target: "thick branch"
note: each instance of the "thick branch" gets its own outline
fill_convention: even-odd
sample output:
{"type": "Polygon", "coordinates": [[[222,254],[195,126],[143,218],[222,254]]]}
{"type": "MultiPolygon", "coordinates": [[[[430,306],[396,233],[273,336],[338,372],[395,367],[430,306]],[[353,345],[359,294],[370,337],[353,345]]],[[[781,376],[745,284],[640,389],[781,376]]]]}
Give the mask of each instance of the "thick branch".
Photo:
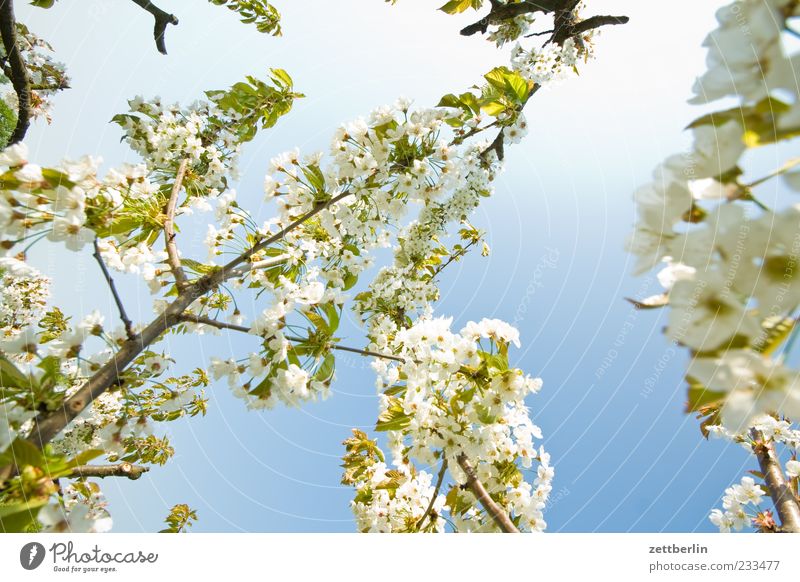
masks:
{"type": "Polygon", "coordinates": [[[621,25],[629,22],[629,17],[625,16],[597,15],[581,21],[574,26],[574,30],[575,34],[581,34],[602,26],[611,25],[621,25]]]}
{"type": "Polygon", "coordinates": [[[183,289],[172,303],[143,330],[140,335],[126,341],[108,362],[104,365],[80,388],[62,404],[61,409],[37,416],[28,440],[41,448],[48,443],[94,400],[112,386],[120,382],[122,373],[126,368],[144,349],[152,344],[166,331],[181,321],[181,317],[189,306],[202,296],[215,289],[233,275],[237,266],[248,260],[252,255],[282,239],[290,232],[320,212],[348,196],[352,192],[344,192],[325,202],[319,204],[313,209],[273,235],[255,245],[221,268],[200,278],[183,289]]]}
{"type": "Polygon", "coordinates": [[[148,0],[131,0],[136,4],[144,9],[153,15],[155,21],[154,30],[154,37],[158,51],[163,54],[167,54],[165,43],[165,33],[166,29],[169,24],[176,25],[179,23],[178,19],[173,15],[164,11],[157,7],[148,0]]]}
{"type": "Polygon", "coordinates": [[[457,458],[458,464],[465,473],[467,477],[467,481],[466,485],[472,492],[499,528],[505,533],[520,533],[508,514],[493,500],[483,485],[477,477],[475,472],[463,452],[457,458]]]}
{"type": "Polygon", "coordinates": [[[149,471],[149,467],[140,466],[125,462],[114,465],[86,465],[74,467],[69,475],[66,475],[67,478],[95,478],[118,477],[125,477],[132,480],[136,480],[140,478],[142,474],[149,471]]]}
{"type": "Polygon", "coordinates": [[[164,230],[166,242],[167,262],[170,268],[179,290],[183,289],[188,283],[186,275],[182,267],[175,239],[176,235],[174,221],[178,198],[186,172],[188,164],[188,159],[183,159],[179,166],[169,200],[166,209],[166,217],[164,221],[164,230]]]}
{"type": "MultiPolygon", "coordinates": [[[[557,22],[554,32],[551,38],[548,42],[552,42],[561,45],[569,38],[576,38],[589,31],[607,25],[617,25],[626,24],[630,19],[626,16],[620,16],[600,15],[576,22],[572,18],[571,13],[563,21],[557,22]]],[[[581,42],[578,37],[578,42],[581,42]]]]}
{"type": "Polygon", "coordinates": [[[93,256],[99,265],[111,292],[119,312],[120,318],[123,323],[127,338],[132,341],[135,337],[132,322],[128,317],[120,296],[119,295],[114,282],[103,259],[99,249],[98,239],[94,238],[94,251],[93,256]]]}
{"type": "Polygon", "coordinates": [[[565,4],[565,0],[539,0],[535,1],[528,1],[511,4],[492,4],[492,9],[485,17],[461,30],[461,34],[465,36],[470,36],[478,33],[485,34],[489,25],[502,23],[504,20],[508,20],[525,14],[539,12],[549,13],[563,8],[565,4]]]}
{"type": "Polygon", "coordinates": [[[781,531],[791,533],[800,533],[800,507],[785,477],[779,460],[772,442],[765,442],[763,435],[754,428],[750,433],[754,441],[753,448],[758,460],[760,469],[764,476],[764,480],[781,521],[781,531]]]}
{"type": "Polygon", "coordinates": [[[11,82],[18,99],[17,124],[9,140],[9,146],[23,140],[30,125],[31,107],[31,96],[29,75],[18,44],[16,34],[16,24],[14,12],[13,0],[0,0],[0,32],[7,59],[11,82]]]}

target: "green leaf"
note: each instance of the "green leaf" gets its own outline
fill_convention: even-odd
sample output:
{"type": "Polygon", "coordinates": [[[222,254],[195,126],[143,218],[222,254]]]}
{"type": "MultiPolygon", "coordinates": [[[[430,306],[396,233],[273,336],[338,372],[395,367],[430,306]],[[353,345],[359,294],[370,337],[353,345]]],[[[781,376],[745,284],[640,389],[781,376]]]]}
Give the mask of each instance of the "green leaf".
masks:
{"type": "Polygon", "coordinates": [[[196,510],[192,510],[187,504],[177,504],[170,510],[170,514],[164,520],[168,527],[158,532],[161,533],[185,533],[193,524],[197,519],[197,515],[196,510]]]}
{"type": "Polygon", "coordinates": [[[328,353],[323,360],[323,362],[320,366],[315,374],[315,379],[321,382],[327,382],[332,378],[335,370],[335,357],[332,353],[328,353]]]}
{"type": "Polygon", "coordinates": [[[293,88],[293,80],[289,74],[283,69],[277,68],[270,69],[273,80],[277,81],[285,87],[288,88],[293,88]]]}
{"type": "Polygon", "coordinates": [[[45,470],[47,464],[45,458],[40,450],[30,442],[21,438],[17,438],[11,445],[10,450],[13,461],[17,468],[21,469],[22,467],[31,466],[45,470]]]}
{"type": "Polygon", "coordinates": [[[463,12],[471,8],[477,9],[481,6],[482,2],[481,0],[451,0],[438,9],[448,14],[455,14],[463,12]]]}
{"type": "Polygon", "coordinates": [[[375,430],[381,432],[398,430],[402,430],[410,425],[412,417],[404,412],[399,400],[395,398],[390,398],[388,408],[380,414],[375,430]]]}
{"type": "Polygon", "coordinates": [[[687,376],[687,381],[689,385],[688,392],[688,399],[685,410],[687,413],[699,411],[706,408],[720,405],[724,400],[726,396],[726,392],[720,392],[709,390],[703,385],[697,382],[693,379],[687,376]]]}
{"type": "Polygon", "coordinates": [[[497,417],[495,415],[491,415],[486,407],[480,404],[476,404],[475,409],[478,413],[478,419],[483,423],[487,425],[492,425],[497,421],[497,417]]]}
{"type": "Polygon", "coordinates": [[[313,311],[308,311],[303,314],[308,318],[308,320],[312,323],[316,329],[326,335],[330,335],[330,331],[328,327],[328,322],[321,316],[317,313],[313,311]]]}
{"type": "Polygon", "coordinates": [[[72,468],[86,464],[98,457],[104,454],[104,451],[100,449],[91,449],[82,452],[76,456],[68,462],[68,466],[72,468]]]}
{"type": "Polygon", "coordinates": [[[484,104],[481,109],[487,114],[496,117],[508,109],[502,102],[496,101],[492,101],[484,104]]]}
{"type": "Polygon", "coordinates": [[[506,67],[496,67],[483,76],[489,84],[489,85],[500,91],[506,91],[506,78],[510,75],[515,74],[506,67]]]}
{"type": "Polygon", "coordinates": [[[333,333],[338,329],[340,321],[340,313],[338,309],[335,304],[331,303],[326,303],[321,306],[326,315],[328,319],[328,328],[331,333],[333,333]]]}
{"type": "Polygon", "coordinates": [[[204,275],[210,274],[218,270],[220,268],[215,265],[209,265],[190,259],[181,258],[181,263],[183,266],[188,268],[197,273],[204,275]]]}
{"type": "Polygon", "coordinates": [[[0,505],[0,531],[7,533],[24,533],[36,520],[39,510],[47,503],[48,497],[44,497],[7,505],[0,505]]]}
{"type": "Polygon", "coordinates": [[[61,370],[61,363],[60,359],[54,356],[47,356],[40,361],[36,366],[44,371],[44,372],[39,380],[40,387],[44,390],[50,390],[56,386],[63,377],[61,370]]]}
{"type": "Polygon", "coordinates": [[[528,82],[519,75],[515,73],[511,73],[505,77],[505,84],[506,94],[511,97],[514,97],[517,102],[521,104],[526,100],[529,94],[529,89],[528,82]]]}
{"type": "Polygon", "coordinates": [[[35,380],[22,372],[9,360],[4,356],[0,354],[0,387],[28,389],[38,386],[35,380]]]}

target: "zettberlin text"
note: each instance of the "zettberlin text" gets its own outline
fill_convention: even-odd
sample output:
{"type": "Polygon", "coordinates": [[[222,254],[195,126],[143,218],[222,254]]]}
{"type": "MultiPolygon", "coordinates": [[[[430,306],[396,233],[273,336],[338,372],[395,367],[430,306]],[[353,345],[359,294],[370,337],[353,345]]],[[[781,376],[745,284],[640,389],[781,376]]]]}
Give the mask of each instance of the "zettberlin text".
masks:
{"type": "Polygon", "coordinates": [[[674,545],[654,546],[649,546],[649,553],[662,554],[704,554],[708,553],[708,547],[695,544],[690,545],[692,546],[680,546],[673,544],[674,545]]]}

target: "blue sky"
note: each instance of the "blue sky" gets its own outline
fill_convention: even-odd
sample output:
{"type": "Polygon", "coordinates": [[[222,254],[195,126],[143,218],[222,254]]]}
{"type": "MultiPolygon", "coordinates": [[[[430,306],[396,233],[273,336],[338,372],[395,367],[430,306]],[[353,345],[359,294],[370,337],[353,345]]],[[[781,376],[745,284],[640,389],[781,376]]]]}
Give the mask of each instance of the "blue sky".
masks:
{"type": "MultiPolygon", "coordinates": [[[[539,92],[525,110],[532,130],[525,141],[511,150],[496,193],[478,212],[474,223],[487,230],[491,257],[471,256],[446,272],[437,313],[454,317],[456,325],[486,317],[503,318],[519,326],[523,347],[511,355],[516,365],[544,379],[544,390],[529,402],[556,467],[553,502],[545,515],[551,531],[712,531],[706,516],[727,487],[751,467],[745,453],[733,445],[702,440],[696,420],[683,414],[685,354],[672,348],[662,334],[663,314],[634,311],[623,297],[644,297],[658,289],[654,277],[633,278],[623,242],[635,218],[631,194],[663,157],[688,145],[681,129],[700,112],[685,104],[693,79],[704,67],[700,42],[713,25],[714,1],[695,1],[678,10],[673,3],[626,0],[589,0],[589,13],[629,14],[630,24],[605,30],[597,42],[597,59],[581,69],[581,76],[539,92]]],[[[239,23],[234,14],[203,4],[162,0],[161,6],[179,15],[181,25],[168,29],[168,56],[157,55],[151,37],[152,19],[130,2],[88,2],[63,2],[47,12],[19,4],[18,16],[52,43],[70,71],[73,88],[57,98],[53,125],[37,124],[28,135],[34,159],[43,163],[90,153],[103,155],[107,165],[136,159],[119,141],[119,130],[107,121],[137,94],[187,102],[200,97],[204,89],[223,88],[247,74],[262,74],[270,67],[284,67],[307,96],[286,119],[246,147],[238,189],[243,206],[260,209],[263,174],[271,157],[296,145],[306,152],[325,148],[333,128],[403,94],[426,107],[446,93],[465,89],[489,69],[506,61],[506,54],[482,39],[457,35],[465,20],[435,12],[437,3],[405,0],[391,7],[378,0],[280,1],[286,36],[273,39],[239,23]]],[[[199,511],[198,531],[353,531],[348,489],[339,486],[341,445],[352,427],[371,428],[377,407],[372,374],[364,360],[340,357],[332,399],[300,409],[247,412],[222,383],[209,389],[210,409],[207,417],[176,422],[167,428],[177,452],[173,461],[136,482],[105,481],[117,531],[155,531],[173,503],[187,503],[199,511]]],[[[32,260],[56,278],[55,297],[74,315],[99,307],[111,319],[114,312],[90,255],[45,255],[43,246],[32,260]]],[[[170,352],[196,366],[212,355],[243,354],[249,339],[222,336],[213,339],[170,338],[170,352]]],[[[150,317],[147,294],[131,280],[125,286],[126,299],[136,320],[150,317]]],[[[358,345],[360,333],[351,315],[344,323],[349,344],[358,345]]]]}

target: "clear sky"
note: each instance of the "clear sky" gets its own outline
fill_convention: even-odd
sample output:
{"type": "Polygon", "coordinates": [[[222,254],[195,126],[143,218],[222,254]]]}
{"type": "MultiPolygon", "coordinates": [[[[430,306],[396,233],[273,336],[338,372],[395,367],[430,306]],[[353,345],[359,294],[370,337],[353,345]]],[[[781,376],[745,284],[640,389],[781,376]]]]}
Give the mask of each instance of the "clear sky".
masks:
{"type": "MultiPolygon", "coordinates": [[[[630,24],[606,29],[597,41],[597,59],[583,68],[579,77],[538,93],[525,110],[532,130],[524,142],[510,151],[495,195],[479,210],[474,223],[489,231],[490,258],[473,255],[446,272],[437,313],[454,317],[456,325],[486,317],[503,318],[518,325],[524,347],[511,355],[516,365],[544,379],[544,389],[529,401],[555,465],[554,500],[546,515],[550,531],[712,531],[706,516],[727,487],[752,466],[738,446],[702,440],[695,418],[683,414],[685,354],[673,349],[661,333],[663,314],[634,311],[623,297],[642,297],[657,291],[655,277],[633,278],[623,242],[635,218],[631,194],[663,157],[686,147],[689,138],[680,130],[700,112],[685,104],[694,78],[703,68],[701,44],[719,1],[665,2],[634,0],[588,0],[588,13],[627,14],[630,24]]],[[[161,0],[160,5],[180,17],[180,25],[168,30],[166,58],[154,51],[151,17],[126,0],[63,1],[47,12],[18,3],[18,17],[55,46],[59,60],[67,62],[73,88],[57,98],[53,125],[33,127],[29,141],[35,160],[45,163],[89,153],[102,155],[108,165],[135,158],[119,141],[120,131],[107,121],[137,94],[187,102],[200,97],[205,89],[224,88],[247,74],[262,74],[270,67],[284,67],[307,96],[288,117],[246,147],[238,189],[243,206],[259,209],[264,172],[270,157],[298,145],[305,152],[326,148],[333,128],[403,94],[423,106],[434,105],[442,94],[465,89],[507,56],[485,40],[456,34],[465,20],[436,13],[437,2],[403,0],[392,8],[379,0],[275,0],[282,12],[285,36],[273,39],[239,23],[234,14],[199,1],[161,0]]],[[[173,504],[183,502],[199,510],[195,531],[353,531],[349,489],[339,486],[341,443],[352,427],[372,428],[377,408],[372,375],[364,360],[340,358],[332,399],[300,409],[247,412],[222,383],[209,389],[210,411],[206,417],[179,421],[167,427],[177,452],[172,461],[135,482],[107,480],[104,484],[117,531],[155,531],[173,504]]],[[[56,278],[55,297],[75,315],[99,308],[113,319],[111,303],[90,256],[40,254],[32,260],[56,278]]],[[[170,352],[196,366],[212,355],[243,354],[252,344],[245,338],[222,336],[208,340],[183,336],[170,339],[170,352]]],[[[131,280],[125,287],[126,299],[138,321],[151,316],[146,293],[131,280]]],[[[361,334],[350,315],[343,333],[356,345],[361,334]]]]}

